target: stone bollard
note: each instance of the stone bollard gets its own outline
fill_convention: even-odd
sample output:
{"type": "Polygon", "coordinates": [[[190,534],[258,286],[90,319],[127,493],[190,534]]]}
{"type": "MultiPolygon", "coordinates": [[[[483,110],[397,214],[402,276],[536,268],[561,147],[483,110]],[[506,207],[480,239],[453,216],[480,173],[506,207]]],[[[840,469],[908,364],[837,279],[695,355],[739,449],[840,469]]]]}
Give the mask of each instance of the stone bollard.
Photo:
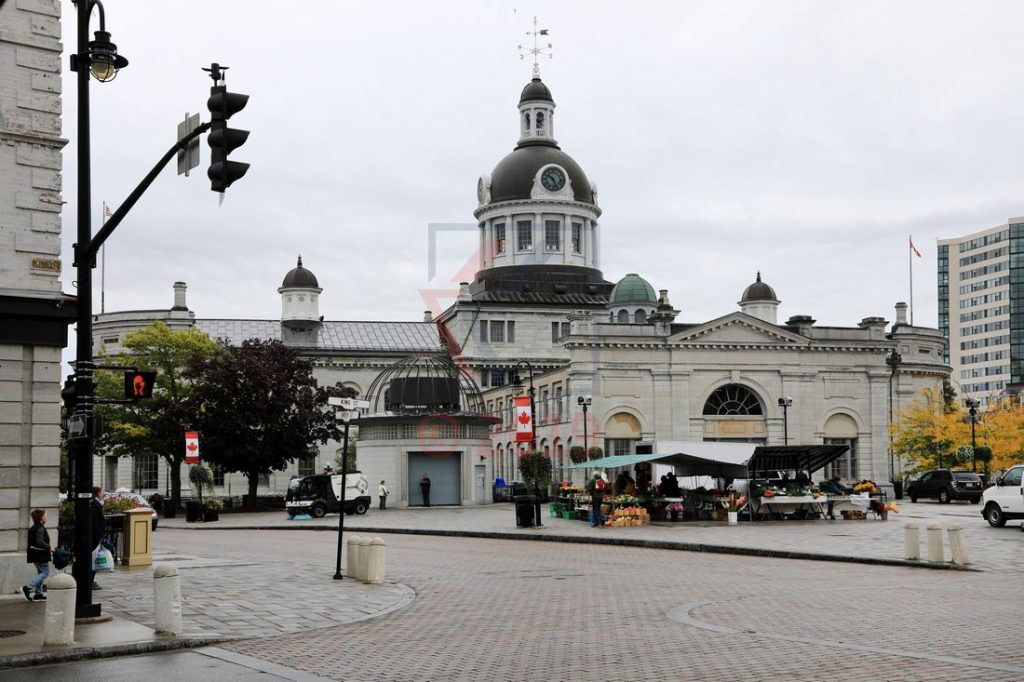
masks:
{"type": "Polygon", "coordinates": [[[180,579],[176,566],[168,564],[158,564],[154,570],[154,602],[155,608],[154,629],[157,634],[179,636],[183,633],[181,608],[180,579]]]}
{"type": "Polygon", "coordinates": [[[367,572],[363,579],[366,583],[375,584],[380,584],[384,582],[385,576],[385,556],[386,544],[380,537],[374,537],[370,542],[368,550],[369,555],[367,572]]]}
{"type": "Polygon", "coordinates": [[[970,557],[966,543],[963,529],[960,525],[954,524],[947,528],[951,549],[952,563],[958,565],[967,565],[971,563],[970,557]]]}
{"type": "Polygon", "coordinates": [[[70,574],[62,573],[57,573],[46,580],[47,594],[45,617],[43,646],[68,646],[74,643],[76,601],[77,589],[76,582],[70,574]]]}
{"type": "Polygon", "coordinates": [[[356,565],[356,577],[360,580],[366,581],[368,575],[369,565],[371,537],[361,537],[358,542],[358,553],[356,565]]]}
{"type": "Polygon", "coordinates": [[[350,577],[356,578],[358,571],[358,560],[360,548],[359,542],[363,539],[359,536],[351,536],[347,542],[346,570],[346,574],[350,577]]]}
{"type": "Polygon", "coordinates": [[[928,561],[940,563],[944,561],[944,552],[942,530],[941,526],[937,523],[928,523],[927,530],[927,545],[928,561]]]}
{"type": "Polygon", "coordinates": [[[904,551],[906,560],[920,560],[920,543],[919,530],[916,523],[911,522],[905,524],[905,534],[904,551]]]}

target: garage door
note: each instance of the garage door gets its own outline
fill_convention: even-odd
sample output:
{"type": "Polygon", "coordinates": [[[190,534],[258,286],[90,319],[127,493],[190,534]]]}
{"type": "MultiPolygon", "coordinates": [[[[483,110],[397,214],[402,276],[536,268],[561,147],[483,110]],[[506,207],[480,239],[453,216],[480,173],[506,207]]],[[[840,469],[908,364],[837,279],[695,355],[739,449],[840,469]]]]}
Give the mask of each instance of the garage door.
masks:
{"type": "Polygon", "coordinates": [[[408,454],[408,489],[410,506],[422,506],[423,502],[419,482],[425,472],[431,480],[430,497],[430,505],[461,505],[461,482],[460,478],[461,452],[419,453],[408,454]]]}

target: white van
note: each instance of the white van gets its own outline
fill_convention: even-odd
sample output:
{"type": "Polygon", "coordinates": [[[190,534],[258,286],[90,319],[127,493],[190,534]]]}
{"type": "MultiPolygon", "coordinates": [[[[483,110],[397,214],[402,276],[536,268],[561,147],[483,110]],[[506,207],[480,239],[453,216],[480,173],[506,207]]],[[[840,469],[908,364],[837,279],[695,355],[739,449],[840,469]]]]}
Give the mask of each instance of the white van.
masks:
{"type": "MultiPolygon", "coordinates": [[[[1008,520],[1024,519],[1024,484],[1022,480],[1024,476],[1024,465],[1018,465],[1013,467],[996,479],[995,485],[988,488],[984,491],[982,498],[983,508],[981,513],[992,527],[1003,527],[1008,520]]],[[[1024,532],[1024,523],[1021,528],[1024,532]]]]}

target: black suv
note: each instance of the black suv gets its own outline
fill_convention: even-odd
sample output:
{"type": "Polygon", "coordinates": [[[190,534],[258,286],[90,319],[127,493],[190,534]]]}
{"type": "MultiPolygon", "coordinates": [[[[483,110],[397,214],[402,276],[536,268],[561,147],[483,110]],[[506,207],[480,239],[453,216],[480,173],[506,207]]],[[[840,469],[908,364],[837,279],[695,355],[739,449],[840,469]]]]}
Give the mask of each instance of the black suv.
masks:
{"type": "Polygon", "coordinates": [[[926,498],[937,499],[941,503],[947,503],[952,500],[965,499],[973,503],[979,503],[984,487],[981,477],[977,473],[965,471],[941,469],[924,473],[917,479],[909,483],[906,492],[912,502],[917,502],[918,498],[926,498]]]}

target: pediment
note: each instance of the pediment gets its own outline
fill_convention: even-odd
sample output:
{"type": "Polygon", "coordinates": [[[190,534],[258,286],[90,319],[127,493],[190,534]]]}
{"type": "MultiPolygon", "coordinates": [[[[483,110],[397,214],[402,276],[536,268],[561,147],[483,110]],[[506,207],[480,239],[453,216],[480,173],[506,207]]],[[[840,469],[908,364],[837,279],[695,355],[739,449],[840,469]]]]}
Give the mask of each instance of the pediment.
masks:
{"type": "Polygon", "coordinates": [[[752,345],[771,344],[775,345],[806,344],[808,339],[784,329],[743,313],[734,313],[685,330],[669,338],[669,342],[733,345],[752,345]]]}

